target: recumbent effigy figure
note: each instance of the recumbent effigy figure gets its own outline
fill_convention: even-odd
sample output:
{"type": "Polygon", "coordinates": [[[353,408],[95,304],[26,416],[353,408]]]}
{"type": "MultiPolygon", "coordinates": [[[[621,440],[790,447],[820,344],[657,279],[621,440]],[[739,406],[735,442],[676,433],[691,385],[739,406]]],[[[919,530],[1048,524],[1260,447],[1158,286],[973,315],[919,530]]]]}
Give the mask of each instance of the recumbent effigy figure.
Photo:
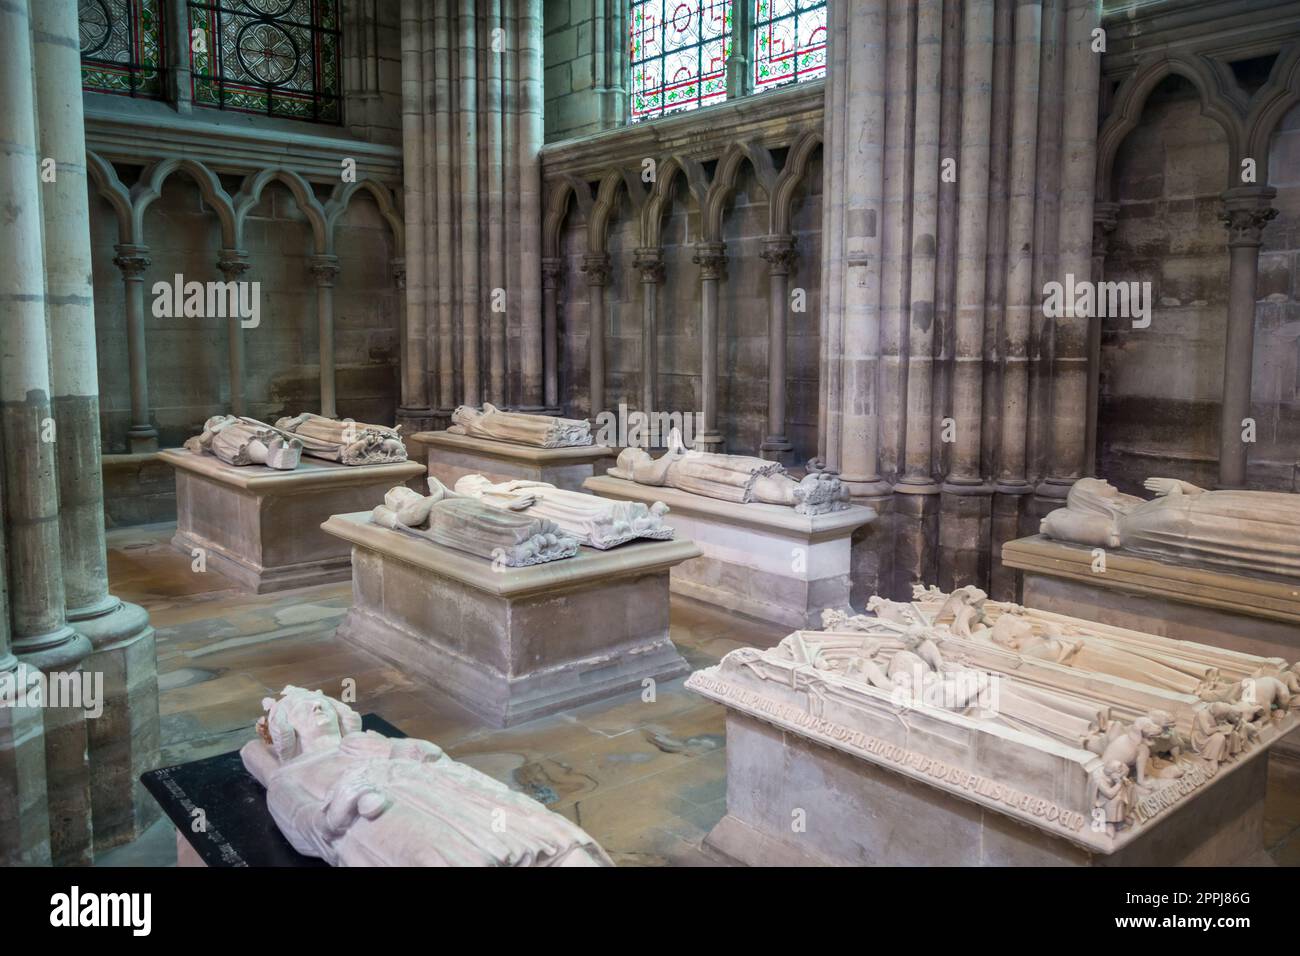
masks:
{"type": "Polygon", "coordinates": [[[394,428],[356,422],[350,419],[335,420],[310,413],[304,413],[297,416],[281,418],[276,422],[276,429],[301,441],[305,454],[347,465],[358,465],[407,461],[407,451],[400,437],[400,426],[394,428]]]}
{"type": "Polygon", "coordinates": [[[787,474],[781,463],[753,457],[710,453],[686,449],[679,430],[674,428],[668,436],[666,453],[658,459],[652,459],[644,449],[628,447],[619,454],[615,467],[607,470],[610,476],[650,486],[669,487],[711,498],[738,503],[760,503],[793,507],[798,514],[812,515],[848,509],[849,495],[835,473],[821,468],[818,462],[810,462],[810,472],[800,481],[787,474]]]}
{"type": "Polygon", "coordinates": [[[582,545],[604,550],[638,539],[667,540],[673,538],[673,528],[663,523],[663,516],[669,510],[661,501],[648,506],[642,502],[616,501],[558,488],[548,483],[528,480],[512,480],[495,484],[482,475],[466,475],[456,482],[454,492],[473,498],[491,506],[552,521],[582,545]]]}
{"type": "Polygon", "coordinates": [[[209,453],[228,464],[242,466],[258,464],[278,470],[294,470],[299,463],[304,444],[299,440],[255,419],[230,415],[210,417],[205,423],[203,432],[185,441],[184,448],[196,454],[209,453]]]}
{"type": "Polygon", "coordinates": [[[363,729],[360,716],[348,706],[319,692],[287,685],[278,698],[264,698],[265,715],[256,722],[257,737],[240,749],[244,766],[267,790],[267,807],[283,835],[298,852],[338,866],[608,866],[613,864],[599,845],[579,827],[526,796],[447,756],[435,743],[416,739],[391,739],[363,729]]]}
{"type": "Polygon", "coordinates": [[[590,423],[586,421],[504,411],[489,403],[484,403],[482,410],[464,405],[457,407],[451,415],[453,424],[446,431],[455,434],[536,447],[549,448],[592,445],[590,423]]]}
{"type": "Polygon", "coordinates": [[[1040,533],[1052,538],[1089,547],[1112,548],[1198,566],[1300,578],[1300,494],[1239,490],[1205,490],[1179,479],[1149,477],[1143,485],[1158,496],[1150,501],[1124,494],[1102,479],[1081,478],[1069,490],[1066,507],[1052,511],[1041,521],[1040,533]]]}
{"type": "Polygon", "coordinates": [[[503,567],[525,567],[570,557],[577,553],[578,542],[552,521],[518,512],[496,508],[447,488],[435,478],[429,477],[430,495],[424,496],[405,486],[393,487],[385,496],[384,504],[376,506],[371,515],[374,523],[490,560],[503,567]]]}

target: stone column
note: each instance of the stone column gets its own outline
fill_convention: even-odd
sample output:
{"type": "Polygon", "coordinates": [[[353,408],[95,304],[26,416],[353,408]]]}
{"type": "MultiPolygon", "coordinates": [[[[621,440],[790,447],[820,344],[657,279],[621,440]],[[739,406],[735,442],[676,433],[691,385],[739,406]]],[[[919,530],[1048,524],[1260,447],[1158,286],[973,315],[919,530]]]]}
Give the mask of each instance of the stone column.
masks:
{"type": "Polygon", "coordinates": [[[504,220],[504,170],[502,150],[503,131],[502,60],[505,55],[503,43],[495,38],[505,35],[494,32],[501,29],[501,0],[480,0],[476,5],[484,17],[484,30],[489,49],[484,64],[484,80],[478,114],[485,128],[484,145],[486,223],[480,224],[483,251],[486,255],[486,288],[488,304],[488,396],[490,401],[499,406],[506,404],[506,313],[499,305],[498,296],[504,295],[507,301],[519,295],[519,289],[507,289],[504,220]]]}
{"type": "Polygon", "coordinates": [[[401,92],[405,242],[411,265],[409,283],[403,280],[401,305],[403,312],[401,402],[397,412],[397,420],[407,426],[406,433],[422,430],[431,426],[429,377],[431,352],[428,319],[436,292],[436,275],[433,286],[434,296],[429,295],[430,280],[426,273],[426,235],[435,225],[427,214],[430,201],[423,184],[424,170],[433,165],[434,159],[426,150],[426,138],[422,62],[425,52],[422,45],[423,32],[418,3],[414,0],[401,0],[401,92]]]}
{"type": "MultiPolygon", "coordinates": [[[[159,742],[154,635],[145,610],[109,594],[104,524],[99,408],[88,202],[76,7],[69,3],[42,3],[32,9],[41,153],[57,160],[57,179],[42,185],[46,295],[57,442],[59,534],[67,620],[95,649],[82,666],[104,677],[103,713],[96,720],[84,721],[88,738],[94,846],[99,851],[134,838],[158,813],[157,805],[136,781],[156,761],[159,742]]],[[[82,716],[74,712],[66,715],[72,725],[82,716]]]]}
{"type": "MultiPolygon", "coordinates": [[[[458,198],[453,189],[455,179],[453,153],[458,105],[453,97],[452,64],[455,55],[452,18],[454,13],[449,4],[433,4],[432,21],[433,50],[427,61],[433,73],[432,86],[434,103],[432,136],[428,129],[426,112],[426,153],[434,156],[433,174],[436,211],[433,218],[436,228],[436,247],[426,249],[426,279],[437,286],[437,347],[438,389],[436,414],[440,421],[448,420],[456,405],[456,374],[454,358],[456,330],[456,308],[454,258],[457,251],[453,236],[459,218],[454,205],[458,198]],[[439,263],[444,271],[438,272],[439,263]]],[[[428,14],[424,14],[427,31],[428,14]]]]}
{"type": "Polygon", "coordinates": [[[1246,488],[1248,449],[1243,437],[1243,421],[1251,416],[1251,401],[1254,333],[1256,314],[1258,255],[1263,229],[1279,212],[1269,204],[1277,192],[1266,185],[1231,188],[1223,194],[1224,207],[1220,217],[1228,230],[1229,268],[1228,309],[1225,345],[1222,407],[1220,429],[1219,486],[1223,488],[1246,488]]]}
{"type": "Polygon", "coordinates": [[[589,347],[590,401],[589,415],[593,423],[601,412],[605,410],[605,395],[604,391],[605,375],[604,341],[605,337],[605,309],[604,294],[611,270],[610,257],[604,253],[589,253],[584,256],[582,270],[587,276],[589,325],[588,342],[589,347]]]}
{"type": "MultiPolygon", "coordinates": [[[[165,11],[163,19],[167,35],[166,46],[167,51],[188,51],[192,40],[189,30],[189,15],[188,0],[164,0],[165,11]]],[[[177,112],[183,115],[192,113],[192,74],[190,68],[190,57],[186,55],[175,56],[169,55],[167,59],[172,103],[177,112]]]]}
{"type": "Polygon", "coordinates": [[[696,244],[692,262],[700,266],[701,296],[701,379],[702,430],[695,438],[694,449],[706,452],[719,452],[724,441],[718,426],[718,282],[722,276],[726,260],[724,242],[701,242],[696,244]]]}
{"type": "MultiPolygon", "coordinates": [[[[245,378],[246,356],[242,322],[238,315],[229,315],[227,319],[229,387],[231,413],[235,415],[247,415],[247,405],[245,395],[245,378]]],[[[216,264],[226,283],[242,282],[242,276],[251,268],[246,251],[232,249],[222,249],[216,264]]]]}
{"type": "MultiPolygon", "coordinates": [[[[1091,280],[1100,55],[1092,51],[1092,30],[1100,25],[1101,0],[1070,0],[1065,11],[1065,38],[1060,207],[1058,234],[1058,272],[1062,279],[1073,274],[1076,283],[1091,280]]],[[[1055,321],[1052,363],[1052,407],[1048,468],[1049,474],[1038,495],[1052,499],[1063,499],[1071,485],[1086,472],[1088,375],[1089,316],[1075,316],[1071,303],[1067,303],[1066,315],[1055,321]]]]}
{"type": "MultiPolygon", "coordinates": [[[[0,4],[0,88],[6,91],[6,108],[0,112],[0,205],[7,221],[0,234],[0,308],[4,316],[4,346],[0,351],[0,439],[3,443],[8,588],[13,652],[22,662],[50,674],[75,674],[92,649],[89,641],[68,625],[60,539],[60,510],[56,452],[60,440],[53,406],[46,308],[58,302],[47,296],[43,247],[42,204],[47,186],[36,175],[43,156],[37,149],[35,88],[44,86],[52,65],[46,59],[39,75],[34,75],[28,0],[0,4]]],[[[43,714],[51,861],[58,865],[91,861],[91,814],[85,716],[81,709],[45,707],[43,714]]],[[[75,166],[84,163],[84,152],[66,160],[75,166]]],[[[70,279],[60,272],[58,281],[84,283],[84,276],[70,279]]]]}
{"type": "Polygon", "coordinates": [[[309,261],[309,268],[316,280],[319,345],[320,391],[321,399],[321,415],[328,418],[337,418],[336,401],[334,339],[334,306],[333,297],[334,285],[340,270],[338,258],[332,255],[313,255],[309,261]]]}
{"type": "Polygon", "coordinates": [[[986,288],[986,265],[988,257],[994,52],[994,0],[967,0],[964,7],[959,192],[956,262],[954,357],[952,379],[953,446],[941,505],[939,585],[948,589],[969,584],[981,585],[987,581],[992,488],[983,482],[981,455],[983,409],[986,288]]]}
{"type": "Polygon", "coordinates": [[[114,246],[116,254],[113,263],[119,267],[124,279],[131,411],[131,425],[128,431],[128,445],[130,453],[146,453],[158,450],[158,432],[151,424],[145,331],[144,275],[151,263],[148,248],[141,245],[119,244],[114,246]]]}
{"type": "Polygon", "coordinates": [[[798,258],[793,235],[771,235],[764,238],[761,256],[769,265],[768,380],[768,433],[760,448],[762,458],[783,462],[792,450],[792,444],[786,436],[787,360],[787,338],[788,282],[798,258]]]}
{"type": "Polygon", "coordinates": [[[476,25],[476,5],[474,0],[459,0],[458,144],[460,148],[459,165],[459,197],[461,286],[462,362],[463,403],[477,407],[481,401],[480,373],[481,297],[479,256],[483,238],[480,233],[479,184],[479,165],[478,43],[476,25]]]}
{"type": "Polygon", "coordinates": [[[545,408],[552,411],[559,411],[558,382],[558,286],[564,271],[564,260],[559,257],[543,257],[542,262],[543,326],[544,377],[545,381],[544,398],[545,408]]]}
{"type": "Polygon", "coordinates": [[[544,44],[543,0],[518,0],[517,96],[514,111],[518,132],[516,154],[508,157],[508,162],[516,163],[519,188],[515,195],[519,228],[509,230],[518,240],[520,285],[516,299],[521,311],[520,346],[521,399],[527,407],[539,407],[545,398],[545,349],[554,347],[554,336],[544,343],[541,282],[542,230],[542,174],[540,151],[544,143],[544,90],[542,49],[544,44]]]}
{"type": "Polygon", "coordinates": [[[642,338],[642,388],[641,411],[648,416],[655,410],[658,370],[657,298],[659,285],[663,282],[665,275],[664,253],[660,247],[640,247],[635,250],[634,264],[641,275],[643,307],[642,338]]]}
{"type": "MultiPolygon", "coordinates": [[[[1085,462],[1085,474],[1094,475],[1096,470],[1097,450],[1097,423],[1100,398],[1101,338],[1102,319],[1094,316],[1089,322],[1088,333],[1088,373],[1087,420],[1085,462]]],[[[1109,252],[1110,238],[1117,226],[1119,203],[1096,201],[1093,208],[1092,257],[1091,275],[1094,282],[1104,281],[1106,258],[1109,252]]]]}
{"type": "MultiPolygon", "coordinates": [[[[0,112],[0,199],[9,216],[0,234],[0,306],[4,314],[4,348],[0,350],[0,369],[6,373],[26,359],[34,344],[27,340],[39,331],[43,348],[44,294],[40,240],[38,162],[33,124],[32,80],[26,0],[0,4],[0,87],[6,91],[5,109],[0,112]]],[[[0,865],[50,865],[51,837],[47,798],[45,745],[42,710],[32,707],[0,706],[0,865]]],[[[0,485],[0,573],[0,680],[24,688],[35,674],[20,664],[11,647],[9,587],[25,586],[27,575],[15,561],[19,557],[4,546],[10,520],[24,521],[41,488],[19,485],[19,501],[13,501],[5,486],[13,477],[26,481],[33,466],[46,471],[45,495],[53,496],[53,451],[32,438],[29,421],[49,418],[49,407],[27,410],[26,373],[15,384],[1,376],[0,449],[5,479],[0,485]]],[[[57,533],[53,514],[38,515],[38,530],[57,533]]],[[[39,573],[49,566],[39,554],[39,573]]],[[[31,547],[25,543],[21,552],[31,558],[31,547]]],[[[25,611],[23,624],[27,627],[32,612],[25,611]]],[[[29,396],[39,404],[43,395],[29,396]]],[[[18,533],[30,536],[31,528],[18,533]]]]}

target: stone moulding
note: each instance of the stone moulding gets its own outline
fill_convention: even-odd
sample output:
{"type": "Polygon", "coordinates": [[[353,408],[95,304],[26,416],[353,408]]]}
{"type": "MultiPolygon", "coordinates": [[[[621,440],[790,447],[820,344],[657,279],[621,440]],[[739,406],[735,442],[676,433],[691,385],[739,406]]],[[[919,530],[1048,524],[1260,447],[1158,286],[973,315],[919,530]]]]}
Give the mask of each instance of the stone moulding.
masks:
{"type": "Polygon", "coordinates": [[[1105,573],[1094,572],[1095,550],[1085,546],[1064,543],[1040,534],[1007,542],[1003,547],[1002,559],[1005,566],[1022,571],[1068,579],[1097,587],[1110,588],[1198,606],[1284,622],[1300,627],[1300,588],[1295,583],[1244,574],[1192,567],[1112,550],[1105,551],[1105,573]]]}

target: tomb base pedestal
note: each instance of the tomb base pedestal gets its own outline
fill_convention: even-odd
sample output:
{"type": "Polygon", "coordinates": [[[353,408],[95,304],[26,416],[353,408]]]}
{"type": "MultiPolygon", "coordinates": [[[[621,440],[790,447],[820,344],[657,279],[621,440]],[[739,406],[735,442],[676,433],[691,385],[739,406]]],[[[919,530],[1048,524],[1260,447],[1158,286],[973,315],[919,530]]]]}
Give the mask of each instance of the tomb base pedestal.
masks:
{"type": "Polygon", "coordinates": [[[787,507],[727,502],[669,488],[647,486],[601,474],[586,481],[583,488],[605,498],[653,503],[660,500],[670,508],[664,522],[672,526],[677,536],[695,541],[703,554],[672,569],[672,592],[761,620],[795,628],[820,626],[822,609],[846,609],[850,602],[851,536],[856,529],[876,519],[875,510],[861,506],[819,515],[804,516],[787,507]]]}
{"type": "Polygon", "coordinates": [[[480,474],[497,483],[513,480],[528,480],[546,482],[566,490],[581,491],[584,480],[612,465],[617,450],[598,445],[546,448],[531,447],[455,434],[444,431],[415,433],[409,440],[422,446],[427,459],[428,474],[451,488],[460,477],[480,474]]]}
{"type": "Polygon", "coordinates": [[[1300,588],[1298,584],[1181,565],[1107,549],[1103,565],[1091,549],[1037,535],[1008,542],[1003,548],[1003,565],[1022,572],[1024,606],[1182,640],[1191,641],[1260,656],[1283,658],[1289,663],[1300,658],[1300,588]]]}
{"type": "Polygon", "coordinates": [[[350,466],[304,456],[295,471],[279,471],[258,465],[233,467],[210,455],[199,455],[183,449],[163,450],[158,456],[176,469],[177,501],[177,531],[172,544],[189,555],[202,548],[204,563],[251,592],[264,593],[347,580],[351,572],[349,546],[319,529],[322,522],[332,514],[373,508],[390,488],[403,484],[424,471],[418,461],[350,466]]]}
{"type": "Polygon", "coordinates": [[[370,523],[368,513],[333,515],[322,528],[352,547],[354,603],[336,633],[423,678],[496,726],[512,725],[641,686],[646,679],[666,680],[684,673],[688,667],[669,637],[669,569],[701,553],[690,541],[645,541],[602,552],[584,548],[573,558],[522,568],[494,568],[490,561],[370,523]]]}
{"type": "Polygon", "coordinates": [[[727,813],[704,840],[707,846],[728,858],[748,865],[1043,866],[1213,866],[1268,863],[1263,847],[1263,816],[1268,760],[1267,750],[1252,756],[1231,773],[1221,774],[1195,797],[1113,854],[1099,853],[899,773],[729,708],[727,716],[727,813]]]}

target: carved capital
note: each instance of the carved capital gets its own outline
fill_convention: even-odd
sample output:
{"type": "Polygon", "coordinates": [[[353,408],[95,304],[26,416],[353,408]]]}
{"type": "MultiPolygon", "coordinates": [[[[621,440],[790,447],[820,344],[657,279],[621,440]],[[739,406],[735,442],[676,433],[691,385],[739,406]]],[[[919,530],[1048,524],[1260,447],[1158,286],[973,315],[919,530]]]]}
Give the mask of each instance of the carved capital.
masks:
{"type": "Polygon", "coordinates": [[[153,262],[148,255],[149,251],[147,247],[123,244],[115,245],[115,250],[117,254],[113,260],[114,264],[118,266],[126,280],[138,280],[153,262]]]}
{"type": "Polygon", "coordinates": [[[602,252],[595,254],[585,254],[583,260],[582,271],[586,274],[588,285],[593,286],[606,286],[611,272],[611,266],[610,257],[602,252]]]}
{"type": "Polygon", "coordinates": [[[339,259],[332,255],[313,255],[309,261],[309,269],[315,278],[318,286],[323,287],[332,287],[340,271],[339,259]]]}
{"type": "Polygon", "coordinates": [[[251,268],[247,253],[240,250],[221,249],[216,265],[226,281],[236,281],[251,268]]]}
{"type": "Polygon", "coordinates": [[[544,290],[553,291],[557,289],[565,268],[565,260],[560,257],[543,257],[541,261],[542,277],[542,285],[544,290]]]}
{"type": "Polygon", "coordinates": [[[1278,209],[1267,206],[1249,206],[1235,205],[1229,201],[1218,216],[1228,230],[1228,246],[1258,246],[1261,242],[1263,230],[1267,223],[1278,215],[1278,209]]]}
{"type": "Polygon", "coordinates": [[[404,257],[394,257],[391,261],[391,272],[395,285],[398,290],[405,290],[406,286],[406,265],[404,257]]]}
{"type": "Polygon", "coordinates": [[[692,261],[700,267],[700,277],[704,280],[716,280],[722,277],[726,261],[725,244],[720,242],[696,243],[692,261]]]}
{"type": "Polygon", "coordinates": [[[1105,257],[1109,251],[1111,235],[1117,227],[1119,204],[1112,202],[1098,202],[1094,203],[1092,248],[1094,257],[1105,257]]]}
{"type": "Polygon", "coordinates": [[[658,247],[640,247],[635,250],[634,257],[634,265],[640,271],[642,283],[660,283],[664,280],[666,272],[662,249],[658,247]]]}
{"type": "Polygon", "coordinates": [[[764,238],[762,250],[759,255],[769,263],[771,273],[777,275],[789,274],[794,268],[798,260],[794,238],[790,235],[772,235],[764,238]]]}

